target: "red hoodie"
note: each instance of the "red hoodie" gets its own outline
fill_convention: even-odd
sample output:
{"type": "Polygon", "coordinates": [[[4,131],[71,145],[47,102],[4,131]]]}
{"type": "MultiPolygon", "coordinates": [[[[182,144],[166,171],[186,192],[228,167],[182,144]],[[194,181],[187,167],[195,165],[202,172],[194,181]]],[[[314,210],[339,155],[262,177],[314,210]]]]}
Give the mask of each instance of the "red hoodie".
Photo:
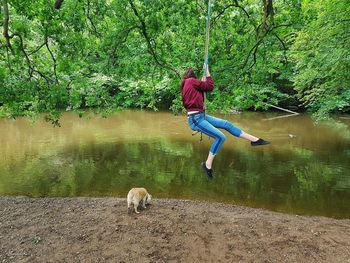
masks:
{"type": "Polygon", "coordinates": [[[204,97],[203,93],[206,91],[212,91],[214,87],[214,83],[211,77],[206,77],[206,81],[201,81],[197,79],[193,78],[190,78],[186,79],[182,90],[182,97],[183,105],[185,108],[187,112],[194,111],[204,112],[203,106],[204,102],[204,97]]]}

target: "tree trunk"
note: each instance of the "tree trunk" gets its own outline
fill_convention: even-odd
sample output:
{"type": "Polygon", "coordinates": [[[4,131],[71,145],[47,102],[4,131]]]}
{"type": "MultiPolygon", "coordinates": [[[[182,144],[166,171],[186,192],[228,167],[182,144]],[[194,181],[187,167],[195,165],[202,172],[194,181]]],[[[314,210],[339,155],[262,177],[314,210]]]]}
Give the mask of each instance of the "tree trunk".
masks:
{"type": "Polygon", "coordinates": [[[7,47],[11,49],[12,52],[12,47],[10,41],[11,37],[9,35],[9,17],[8,2],[7,0],[3,0],[3,12],[4,16],[3,21],[3,36],[5,37],[6,41],[7,47]]]}
{"type": "Polygon", "coordinates": [[[60,9],[62,4],[64,0],[56,0],[55,5],[54,4],[55,9],[60,9]]]}
{"type": "Polygon", "coordinates": [[[273,0],[263,0],[264,6],[264,15],[261,29],[263,32],[266,28],[266,25],[267,17],[271,16],[270,17],[270,19],[271,25],[270,25],[271,27],[274,21],[274,15],[273,4],[273,0]]]}

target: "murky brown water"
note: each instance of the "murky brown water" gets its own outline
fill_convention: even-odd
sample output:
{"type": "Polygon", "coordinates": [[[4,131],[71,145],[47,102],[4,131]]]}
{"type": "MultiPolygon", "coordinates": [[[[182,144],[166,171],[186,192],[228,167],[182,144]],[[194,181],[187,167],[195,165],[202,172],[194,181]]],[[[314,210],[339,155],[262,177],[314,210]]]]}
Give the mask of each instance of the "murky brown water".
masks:
{"type": "Polygon", "coordinates": [[[64,113],[61,120],[62,127],[56,128],[39,119],[33,126],[27,119],[21,118],[14,120],[0,120],[0,195],[59,196],[115,196],[124,197],[130,188],[136,186],[144,186],[157,198],[165,197],[208,200],[247,205],[292,213],[315,214],[350,219],[350,119],[341,119],[337,122],[316,124],[307,116],[297,116],[286,118],[267,120],[278,115],[274,113],[244,113],[237,115],[215,115],[227,119],[248,132],[272,141],[272,145],[261,147],[251,147],[248,142],[228,135],[227,140],[216,158],[214,165],[215,180],[208,182],[200,169],[200,163],[206,158],[211,141],[205,135],[199,143],[199,135],[192,137],[185,116],[175,116],[170,113],[158,112],[127,111],[114,114],[106,119],[93,115],[88,119],[79,117],[73,113],[64,113]]]}

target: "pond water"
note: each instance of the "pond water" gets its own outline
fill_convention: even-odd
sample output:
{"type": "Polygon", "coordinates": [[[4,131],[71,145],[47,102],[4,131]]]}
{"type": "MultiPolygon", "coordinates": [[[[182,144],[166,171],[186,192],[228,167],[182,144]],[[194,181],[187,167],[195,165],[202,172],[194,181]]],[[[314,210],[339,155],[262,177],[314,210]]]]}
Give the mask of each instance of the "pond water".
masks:
{"type": "Polygon", "coordinates": [[[61,119],[61,127],[55,127],[40,119],[34,124],[24,117],[14,120],[0,119],[0,195],[24,195],[36,197],[51,196],[108,196],[125,197],[130,188],[138,186],[146,187],[155,198],[172,198],[216,201],[263,208],[290,213],[327,216],[339,218],[350,218],[350,120],[345,117],[332,122],[315,124],[306,114],[285,118],[269,119],[277,116],[277,113],[250,113],[215,115],[227,119],[247,132],[271,141],[271,145],[259,147],[251,147],[248,141],[227,135],[227,139],[214,162],[214,180],[209,182],[200,168],[200,163],[206,159],[211,142],[205,135],[200,143],[200,135],[192,136],[185,115],[175,116],[168,112],[122,111],[105,118],[91,115],[90,118],[80,118],[74,113],[64,113],[61,119]]]}

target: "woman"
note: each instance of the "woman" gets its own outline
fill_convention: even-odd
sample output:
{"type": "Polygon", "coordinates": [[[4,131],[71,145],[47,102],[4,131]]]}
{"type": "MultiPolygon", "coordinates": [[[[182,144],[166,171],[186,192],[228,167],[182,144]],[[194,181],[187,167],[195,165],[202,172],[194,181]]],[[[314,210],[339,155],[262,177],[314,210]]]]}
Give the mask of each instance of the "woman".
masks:
{"type": "Polygon", "coordinates": [[[188,119],[188,123],[191,129],[195,131],[199,131],[215,139],[211,146],[207,160],[201,164],[209,180],[213,178],[212,164],[216,154],[217,154],[224,142],[226,137],[218,128],[224,129],[236,137],[243,138],[250,141],[252,146],[265,145],[271,143],[269,142],[246,133],[226,120],[221,119],[205,114],[204,107],[204,92],[208,92],[212,91],[214,87],[214,83],[209,72],[208,68],[206,74],[202,79],[202,81],[197,79],[192,68],[188,68],[185,72],[182,80],[180,86],[182,94],[182,98],[183,104],[187,112],[188,119]]]}

